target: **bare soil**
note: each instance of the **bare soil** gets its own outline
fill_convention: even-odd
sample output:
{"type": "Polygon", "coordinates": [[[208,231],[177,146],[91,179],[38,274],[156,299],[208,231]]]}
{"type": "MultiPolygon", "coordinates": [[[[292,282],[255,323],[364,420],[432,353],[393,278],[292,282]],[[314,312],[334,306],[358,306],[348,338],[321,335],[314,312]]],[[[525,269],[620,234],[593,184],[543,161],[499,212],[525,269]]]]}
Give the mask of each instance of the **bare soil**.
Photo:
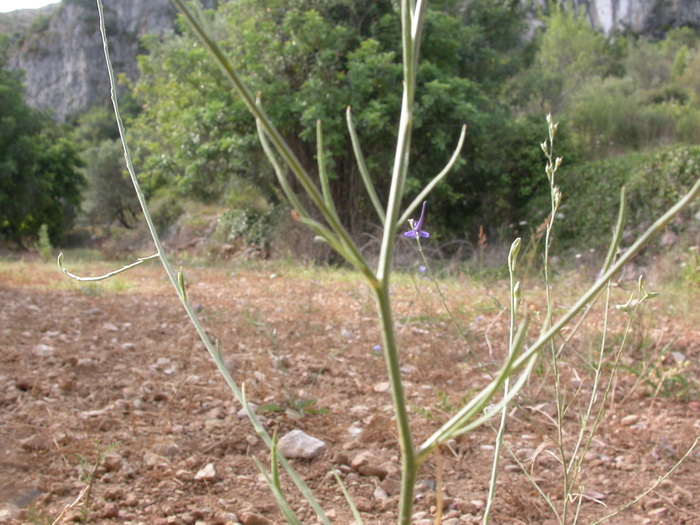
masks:
{"type": "MultiPolygon", "coordinates": [[[[90,285],[74,284],[45,264],[0,263],[0,523],[50,523],[89,485],[91,490],[62,517],[68,521],[159,524],[283,523],[274,501],[251,458],[269,465],[269,455],[236,404],[158,267],[138,268],[110,283],[90,285]]],[[[353,275],[311,268],[275,267],[254,270],[231,267],[187,269],[188,293],[210,335],[219,340],[233,378],[245,384],[249,400],[269,409],[259,411],[271,433],[299,429],[327,443],[326,452],[317,459],[292,461],[327,510],[333,523],[350,524],[353,519],[330,471],[338,470],[368,524],[395,524],[398,499],[399,453],[373,300],[366,287],[353,275]],[[353,468],[353,459],[368,451],[370,469],[353,468]]],[[[700,328],[694,323],[697,293],[688,292],[686,315],[663,302],[651,304],[631,333],[605,405],[605,416],[586,453],[567,521],[571,524],[581,492],[580,523],[588,523],[631,501],[677,463],[700,433],[700,401],[697,397],[700,328]]],[[[562,350],[561,395],[572,402],[560,434],[557,430],[552,373],[543,357],[509,418],[506,445],[528,473],[506,451],[501,463],[493,524],[556,524],[552,510],[527,478],[534,479],[558,510],[562,508],[561,454],[554,442],[561,439],[570,451],[593,384],[587,366],[601,343],[602,308],[597,309],[562,350]]],[[[489,376],[471,355],[427,280],[400,277],[393,288],[397,331],[402,349],[403,372],[416,442],[423,441],[456,411],[461,401],[486,384],[489,376]]],[[[447,444],[421,469],[415,507],[415,523],[434,523],[438,504],[443,505],[442,524],[480,523],[487,494],[495,432],[488,424],[447,444]]],[[[504,282],[485,285],[464,279],[445,281],[444,292],[474,352],[493,373],[507,348],[508,322],[504,282]]],[[[611,519],[609,523],[700,524],[700,456],[693,450],[673,474],[643,500],[611,519]]],[[[603,386],[628,317],[612,308],[603,386]]],[[[318,522],[286,477],[290,503],[306,525],[318,522]]],[[[542,322],[542,292],[535,289],[523,309],[542,322]]],[[[557,305],[557,314],[570,303],[574,292],[569,289],[557,305]]],[[[617,302],[625,302],[630,290],[615,289],[617,302]]]]}

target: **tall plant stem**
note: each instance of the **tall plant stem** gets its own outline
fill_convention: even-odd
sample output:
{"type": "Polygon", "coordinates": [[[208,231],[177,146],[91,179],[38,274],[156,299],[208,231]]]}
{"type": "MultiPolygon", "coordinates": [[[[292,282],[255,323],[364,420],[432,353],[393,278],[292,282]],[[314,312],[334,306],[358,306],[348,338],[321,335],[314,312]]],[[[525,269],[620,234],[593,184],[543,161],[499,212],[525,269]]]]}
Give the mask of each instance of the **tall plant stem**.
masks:
{"type": "Polygon", "coordinates": [[[402,477],[399,510],[399,525],[410,525],[415,485],[420,464],[418,460],[415,446],[413,441],[403,385],[402,383],[399,359],[388,287],[380,284],[374,290],[383,336],[383,352],[386,363],[389,381],[391,386],[392,398],[398,431],[402,462],[402,477]]]}
{"type": "Polygon", "coordinates": [[[416,479],[420,465],[411,432],[405,395],[401,377],[398,349],[395,334],[389,291],[391,270],[393,261],[395,240],[397,231],[402,199],[409,163],[409,155],[413,122],[413,107],[415,95],[418,50],[426,6],[426,1],[419,2],[419,8],[409,0],[401,0],[401,13],[403,53],[404,87],[397,142],[392,173],[392,178],[384,224],[384,229],[376,277],[376,284],[372,287],[375,294],[383,337],[384,345],[383,349],[391,391],[401,451],[402,465],[402,477],[399,510],[399,525],[410,525],[416,479]]]}

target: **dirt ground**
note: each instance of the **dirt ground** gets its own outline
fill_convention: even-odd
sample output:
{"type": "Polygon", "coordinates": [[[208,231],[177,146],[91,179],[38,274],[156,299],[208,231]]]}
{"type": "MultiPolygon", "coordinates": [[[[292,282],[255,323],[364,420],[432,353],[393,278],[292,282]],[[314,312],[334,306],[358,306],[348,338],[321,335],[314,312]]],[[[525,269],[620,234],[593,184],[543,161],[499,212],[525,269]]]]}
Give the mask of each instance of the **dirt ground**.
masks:
{"type": "MultiPolygon", "coordinates": [[[[157,265],[137,268],[111,282],[89,285],[70,282],[48,264],[2,262],[0,274],[0,523],[50,523],[89,485],[90,491],[62,517],[68,521],[145,524],[283,523],[274,501],[251,458],[269,465],[269,455],[224,384],[157,265]]],[[[296,428],[326,443],[326,451],[317,459],[292,461],[335,523],[347,525],[354,520],[330,471],[339,472],[368,524],[395,524],[399,475],[398,446],[371,295],[359,279],[341,272],[289,266],[249,269],[230,267],[186,269],[189,296],[210,335],[218,339],[233,377],[246,385],[249,400],[259,405],[267,429],[281,436],[296,428]]],[[[579,521],[586,524],[615,510],[646,490],[684,455],[700,432],[700,402],[697,391],[700,331],[693,308],[696,297],[690,291],[684,307],[652,302],[632,331],[606,402],[605,417],[585,454],[567,520],[571,524],[582,493],[579,521]]],[[[600,345],[601,308],[597,309],[562,350],[561,395],[572,402],[560,434],[556,429],[552,374],[543,358],[510,415],[505,443],[526,471],[505,451],[501,464],[493,524],[556,524],[544,495],[562,509],[560,453],[553,443],[560,438],[570,451],[593,384],[587,363],[600,345]]],[[[393,286],[397,333],[402,347],[403,372],[416,442],[422,442],[458,409],[459,401],[486,384],[488,375],[475,363],[428,280],[403,276],[393,286]]],[[[479,523],[483,515],[494,445],[494,428],[486,425],[447,444],[420,471],[413,523],[433,524],[439,503],[443,506],[442,523],[452,525],[479,523]]],[[[466,279],[445,281],[444,292],[475,354],[494,372],[505,350],[508,324],[506,283],[479,284],[466,279]]],[[[673,473],[640,502],[611,519],[609,523],[700,524],[700,455],[695,449],[673,473]]],[[[627,316],[612,309],[602,385],[606,380],[627,316]]],[[[291,504],[305,524],[318,523],[314,514],[284,477],[291,504]]],[[[541,286],[522,307],[539,320],[542,296],[541,286]]],[[[569,290],[557,302],[557,313],[574,301],[569,290]]],[[[624,302],[635,286],[615,290],[617,302],[624,302]]]]}

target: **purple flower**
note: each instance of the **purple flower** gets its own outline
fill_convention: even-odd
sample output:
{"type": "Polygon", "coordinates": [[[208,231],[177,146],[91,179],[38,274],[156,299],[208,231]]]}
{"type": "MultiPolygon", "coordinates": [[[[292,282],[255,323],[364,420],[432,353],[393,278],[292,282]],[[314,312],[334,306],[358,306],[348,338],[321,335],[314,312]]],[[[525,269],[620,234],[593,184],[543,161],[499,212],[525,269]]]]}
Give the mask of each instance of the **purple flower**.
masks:
{"type": "Polygon", "coordinates": [[[424,221],[425,212],[427,201],[423,201],[422,211],[419,220],[415,224],[413,220],[409,220],[412,229],[409,231],[404,233],[404,236],[416,239],[420,237],[427,238],[431,234],[421,229],[424,221]]]}
{"type": "Polygon", "coordinates": [[[421,273],[425,273],[427,271],[427,267],[424,265],[422,265],[418,267],[418,271],[421,273]]]}

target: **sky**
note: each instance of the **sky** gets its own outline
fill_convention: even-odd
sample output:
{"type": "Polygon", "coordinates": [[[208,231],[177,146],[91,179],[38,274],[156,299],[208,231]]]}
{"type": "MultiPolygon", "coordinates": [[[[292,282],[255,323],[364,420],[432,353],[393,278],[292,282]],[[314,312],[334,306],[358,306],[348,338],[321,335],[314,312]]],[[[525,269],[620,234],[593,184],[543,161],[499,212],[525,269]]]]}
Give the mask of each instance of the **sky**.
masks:
{"type": "Polygon", "coordinates": [[[19,9],[24,9],[37,8],[42,7],[49,4],[58,2],[58,0],[0,0],[0,12],[7,12],[19,9]]]}

